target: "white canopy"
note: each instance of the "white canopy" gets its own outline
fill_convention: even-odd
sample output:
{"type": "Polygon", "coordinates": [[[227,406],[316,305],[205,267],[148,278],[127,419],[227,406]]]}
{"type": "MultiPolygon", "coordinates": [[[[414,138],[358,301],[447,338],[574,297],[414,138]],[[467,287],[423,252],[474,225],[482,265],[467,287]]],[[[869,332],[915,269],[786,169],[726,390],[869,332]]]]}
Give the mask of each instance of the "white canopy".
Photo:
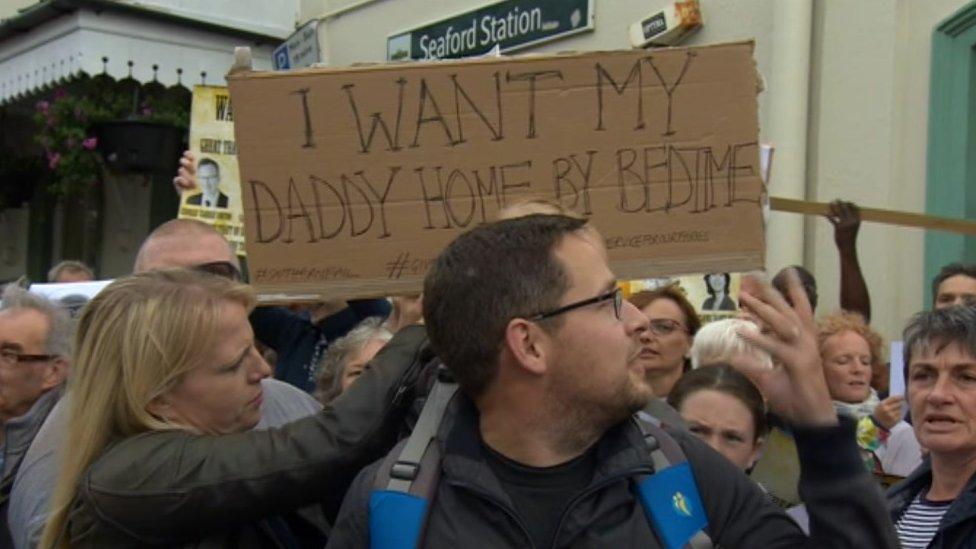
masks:
{"type": "Polygon", "coordinates": [[[16,17],[0,22],[0,105],[36,92],[82,73],[96,75],[104,72],[116,79],[131,77],[144,84],[156,80],[167,87],[178,83],[188,88],[198,84],[225,85],[224,75],[232,65],[234,46],[251,46],[254,70],[272,69],[272,53],[281,38],[221,27],[204,22],[185,20],[150,9],[113,9],[100,2],[45,2],[16,17]]]}

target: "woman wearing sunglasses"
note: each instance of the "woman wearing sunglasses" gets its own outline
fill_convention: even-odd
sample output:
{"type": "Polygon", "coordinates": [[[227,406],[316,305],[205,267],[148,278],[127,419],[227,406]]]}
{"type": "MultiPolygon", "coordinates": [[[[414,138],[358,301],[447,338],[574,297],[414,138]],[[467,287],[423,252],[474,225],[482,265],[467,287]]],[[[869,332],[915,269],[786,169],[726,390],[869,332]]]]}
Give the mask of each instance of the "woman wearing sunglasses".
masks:
{"type": "Polygon", "coordinates": [[[668,286],[649,291],[638,292],[630,297],[629,301],[644,313],[650,319],[649,328],[642,336],[643,347],[639,357],[645,363],[648,379],[657,397],[666,398],[683,373],[691,368],[689,353],[695,333],[701,326],[701,322],[693,307],[678,288],[674,286],[668,286]]]}

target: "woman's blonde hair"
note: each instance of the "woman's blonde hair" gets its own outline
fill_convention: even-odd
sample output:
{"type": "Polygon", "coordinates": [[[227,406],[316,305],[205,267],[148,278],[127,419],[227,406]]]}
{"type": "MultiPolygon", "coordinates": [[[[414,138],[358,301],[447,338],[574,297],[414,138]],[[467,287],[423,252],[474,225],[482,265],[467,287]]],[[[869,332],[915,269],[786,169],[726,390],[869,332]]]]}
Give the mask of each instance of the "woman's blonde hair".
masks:
{"type": "Polygon", "coordinates": [[[221,277],[183,269],[143,273],[119,279],[108,286],[86,305],[79,320],[75,344],[75,354],[68,386],[68,424],[60,471],[53,498],[52,512],[44,530],[41,547],[68,547],[66,529],[69,509],[76,496],[83,475],[111,442],[147,431],[178,428],[148,412],[148,404],[177,384],[184,374],[202,364],[216,340],[222,305],[228,301],[241,304],[249,311],[254,305],[254,294],[248,286],[221,277]]]}

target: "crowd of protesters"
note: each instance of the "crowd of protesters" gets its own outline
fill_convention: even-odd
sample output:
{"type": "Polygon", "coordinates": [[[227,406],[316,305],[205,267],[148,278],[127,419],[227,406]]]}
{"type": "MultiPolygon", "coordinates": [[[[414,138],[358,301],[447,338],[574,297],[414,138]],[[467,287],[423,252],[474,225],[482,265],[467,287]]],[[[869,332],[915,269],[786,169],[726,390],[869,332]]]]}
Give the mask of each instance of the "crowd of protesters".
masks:
{"type": "MultiPolygon", "coordinates": [[[[903,338],[906,395],[888,395],[884,342],[870,324],[870,297],[856,256],[857,208],[836,202],[830,214],[840,255],[841,311],[817,316],[817,280],[801,267],[783,269],[766,284],[758,275],[742,278],[737,315],[705,324],[680,288],[667,285],[625,296],[612,272],[600,232],[585,220],[544,201],[518,204],[451,242],[430,267],[420,296],[369,299],[295,308],[259,306],[227,241],[208,224],[175,219],[156,228],[141,245],[131,274],[101,289],[74,320],[57,303],[11,283],[3,290],[0,308],[0,547],[727,547],[970,547],[976,545],[976,265],[950,264],[932,281],[933,307],[907,320],[903,338]]],[[[705,275],[710,311],[734,309],[727,274],[705,275]]],[[[77,282],[95,278],[84,264],[66,261],[51,269],[50,282],[77,282]]],[[[177,184],[192,180],[192,162],[184,161],[177,184]]]]}

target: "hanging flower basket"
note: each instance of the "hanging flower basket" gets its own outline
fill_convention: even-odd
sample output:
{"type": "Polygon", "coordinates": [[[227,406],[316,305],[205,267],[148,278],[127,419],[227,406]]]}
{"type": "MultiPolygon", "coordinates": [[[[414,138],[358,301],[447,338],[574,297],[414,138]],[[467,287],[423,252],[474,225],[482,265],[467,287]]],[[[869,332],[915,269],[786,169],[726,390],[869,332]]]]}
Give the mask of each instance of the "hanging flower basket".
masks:
{"type": "Polygon", "coordinates": [[[60,197],[79,196],[101,182],[105,167],[117,173],[172,173],[177,164],[189,115],[189,100],[184,94],[173,93],[159,85],[143,85],[130,78],[116,81],[105,75],[94,77],[82,77],[53,92],[53,97],[37,102],[34,118],[39,127],[36,140],[43,147],[45,164],[50,174],[49,192],[60,197]]]}
{"type": "Polygon", "coordinates": [[[134,120],[116,120],[98,123],[95,127],[95,133],[98,139],[98,148],[104,158],[106,166],[114,173],[124,174],[131,173],[157,173],[164,174],[173,173],[183,149],[183,128],[165,123],[134,120]]]}

